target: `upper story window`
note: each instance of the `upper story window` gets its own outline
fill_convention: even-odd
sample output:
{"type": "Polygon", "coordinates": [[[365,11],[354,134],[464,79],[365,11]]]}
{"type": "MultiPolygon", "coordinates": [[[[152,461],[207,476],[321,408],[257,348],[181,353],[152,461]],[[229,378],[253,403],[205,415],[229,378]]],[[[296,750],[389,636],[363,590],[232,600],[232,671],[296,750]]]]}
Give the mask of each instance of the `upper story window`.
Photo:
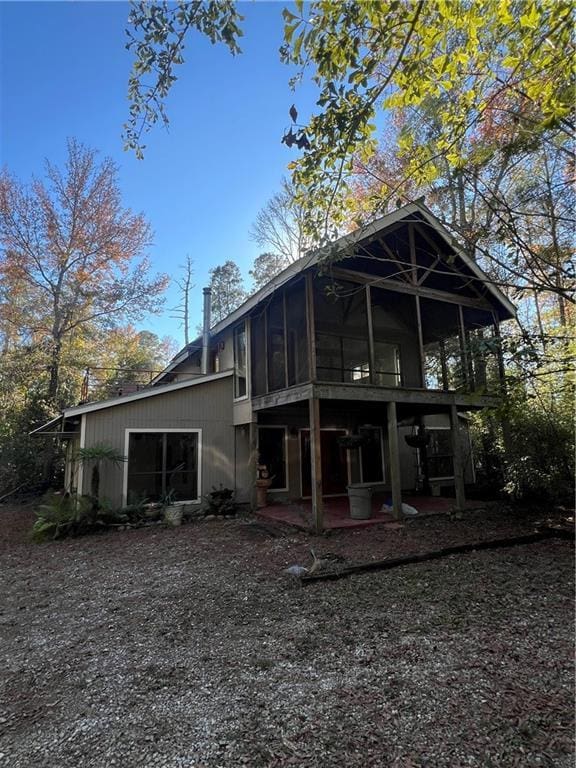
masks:
{"type": "Polygon", "coordinates": [[[235,373],[234,382],[234,394],[235,398],[242,398],[247,396],[247,358],[246,335],[246,324],[242,323],[234,328],[234,369],[235,373]]]}

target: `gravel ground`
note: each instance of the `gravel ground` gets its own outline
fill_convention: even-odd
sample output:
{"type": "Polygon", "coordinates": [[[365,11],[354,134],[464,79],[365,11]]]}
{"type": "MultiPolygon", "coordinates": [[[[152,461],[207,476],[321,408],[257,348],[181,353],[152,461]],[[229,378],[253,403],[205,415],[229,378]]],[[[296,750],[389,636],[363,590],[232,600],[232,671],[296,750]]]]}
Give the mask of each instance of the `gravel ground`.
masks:
{"type": "MultiPolygon", "coordinates": [[[[0,766],[14,768],[128,768],[162,766],[181,768],[392,766],[398,768],[478,766],[573,766],[573,546],[560,540],[460,556],[303,587],[282,572],[287,565],[308,562],[308,535],[244,520],[208,521],[173,530],[154,527],[41,545],[26,541],[32,508],[1,505],[0,567],[3,579],[1,606],[0,766]]],[[[350,563],[531,530],[530,518],[495,509],[451,521],[446,517],[415,520],[398,531],[381,527],[312,540],[317,552],[340,552],[350,563]]]]}

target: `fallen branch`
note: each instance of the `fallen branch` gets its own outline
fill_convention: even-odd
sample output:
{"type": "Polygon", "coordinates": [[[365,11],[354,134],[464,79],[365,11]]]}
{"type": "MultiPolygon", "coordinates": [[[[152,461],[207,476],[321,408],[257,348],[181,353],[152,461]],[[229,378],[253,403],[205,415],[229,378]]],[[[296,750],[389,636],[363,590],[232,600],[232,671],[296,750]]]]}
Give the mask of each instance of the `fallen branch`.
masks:
{"type": "Polygon", "coordinates": [[[28,485],[29,481],[25,481],[25,482],[21,484],[9,492],[1,496],[0,497],[0,502],[12,495],[25,486],[28,485]]]}
{"type": "Polygon", "coordinates": [[[342,568],[334,571],[304,575],[300,578],[303,584],[325,580],[336,580],[360,573],[387,570],[402,566],[439,559],[457,554],[462,554],[476,551],[503,548],[534,543],[554,538],[566,538],[566,533],[558,529],[546,527],[534,533],[526,535],[466,544],[441,549],[429,552],[363,563],[342,568]]]}

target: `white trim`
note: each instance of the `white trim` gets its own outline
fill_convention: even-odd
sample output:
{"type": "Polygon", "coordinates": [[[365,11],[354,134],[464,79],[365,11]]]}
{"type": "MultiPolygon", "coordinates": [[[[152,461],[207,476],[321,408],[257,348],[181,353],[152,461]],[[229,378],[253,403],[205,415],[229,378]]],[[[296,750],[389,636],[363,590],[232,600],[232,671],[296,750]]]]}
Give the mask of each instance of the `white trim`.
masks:
{"type": "Polygon", "coordinates": [[[250,351],[248,333],[248,323],[246,318],[232,327],[232,342],[233,364],[233,372],[234,376],[233,385],[233,402],[236,403],[250,399],[249,382],[249,363],[250,351]],[[245,379],[246,394],[238,397],[235,396],[237,379],[236,372],[236,355],[235,332],[242,324],[244,326],[245,348],[246,356],[245,379]]]}
{"type": "MultiPolygon", "coordinates": [[[[361,481],[358,485],[373,486],[371,485],[386,484],[386,468],[385,457],[384,434],[383,426],[373,425],[360,425],[358,429],[359,434],[363,428],[365,430],[374,429],[379,430],[380,436],[381,459],[382,463],[382,472],[383,478],[381,481],[365,482],[363,478],[362,455],[359,458],[359,466],[361,481]]],[[[362,454],[362,446],[360,446],[360,453],[362,454]]]]}
{"type": "MultiPolygon", "coordinates": [[[[62,414],[61,414],[51,419],[47,422],[36,428],[28,433],[30,436],[39,433],[46,431],[49,427],[54,426],[61,421],[63,418],[62,414]]],[[[49,434],[60,434],[62,430],[55,432],[49,434]]]]}
{"type": "Polygon", "coordinates": [[[197,454],[198,458],[197,477],[197,490],[198,494],[196,499],[184,500],[179,500],[178,504],[197,504],[201,502],[202,496],[201,482],[202,478],[202,428],[125,428],[124,453],[126,460],[123,465],[122,504],[122,506],[126,506],[127,502],[128,471],[129,459],[129,439],[131,433],[138,433],[142,434],[147,433],[196,433],[198,436],[198,443],[197,454]]]}
{"type": "MultiPolygon", "coordinates": [[[[282,488],[275,488],[271,486],[268,490],[272,492],[285,492],[289,491],[289,479],[288,475],[289,471],[288,452],[288,425],[280,425],[268,424],[270,425],[257,424],[257,430],[264,429],[279,429],[284,430],[285,477],[286,481],[286,486],[282,488]]],[[[260,450],[259,439],[259,435],[258,433],[257,450],[259,456],[260,450]]]]}
{"type": "Polygon", "coordinates": [[[156,387],[138,392],[133,394],[104,401],[68,408],[63,411],[64,418],[75,415],[104,409],[126,404],[127,403],[156,396],[175,391],[225,378],[233,375],[233,371],[229,370],[220,373],[199,377],[189,381],[179,382],[156,387]]]}
{"type": "MultiPolygon", "coordinates": [[[[83,493],[83,484],[84,466],[84,462],[79,462],[77,477],[77,494],[81,496],[83,493]]],[[[80,429],[79,448],[81,449],[85,447],[86,429],[86,416],[83,414],[81,417],[80,429]]]]}
{"type": "MultiPolygon", "coordinates": [[[[313,496],[303,496],[303,477],[302,470],[303,466],[302,445],[302,432],[309,432],[311,431],[309,427],[299,428],[298,440],[299,446],[299,465],[300,483],[301,499],[311,499],[313,496]]],[[[344,432],[345,435],[349,435],[349,429],[342,427],[328,427],[319,429],[320,433],[333,431],[344,432]]],[[[350,484],[351,469],[350,464],[351,462],[349,450],[346,454],[347,480],[347,485],[350,484]]],[[[335,498],[347,495],[346,493],[340,493],[336,494],[322,494],[322,498],[335,498]]]]}

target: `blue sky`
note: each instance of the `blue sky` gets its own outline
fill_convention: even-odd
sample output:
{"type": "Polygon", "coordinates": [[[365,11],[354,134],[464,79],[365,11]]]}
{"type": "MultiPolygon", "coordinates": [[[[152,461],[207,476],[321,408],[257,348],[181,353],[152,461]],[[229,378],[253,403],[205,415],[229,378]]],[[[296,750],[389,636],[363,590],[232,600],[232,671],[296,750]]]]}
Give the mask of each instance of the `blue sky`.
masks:
{"type": "MultiPolygon", "coordinates": [[[[41,174],[45,157],[56,163],[64,161],[66,138],[71,136],[113,158],[119,167],[119,182],[125,205],[146,215],[155,233],[154,244],[149,252],[154,268],[175,277],[188,252],[195,262],[196,299],[192,310],[200,320],[202,287],[208,282],[208,270],[230,258],[237,262],[248,282],[248,270],[261,249],[249,238],[249,229],[261,207],[277,189],[294,154],[279,142],[289,123],[288,109],[294,101],[302,113],[314,105],[311,87],[294,95],[287,86],[291,71],[278,60],[283,26],[281,2],[245,2],[238,4],[245,17],[241,56],[232,57],[224,47],[215,47],[197,35],[188,40],[185,65],[178,69],[179,78],[168,101],[169,132],[158,126],[146,138],[147,149],[143,162],[123,150],[121,132],[128,113],[127,82],[132,59],[124,47],[129,4],[117,2],[0,2],[0,162],[24,182],[41,174]]],[[[141,325],[161,335],[170,334],[181,344],[182,333],[168,309],[177,303],[176,291],[169,290],[164,314],[141,325]]]]}

